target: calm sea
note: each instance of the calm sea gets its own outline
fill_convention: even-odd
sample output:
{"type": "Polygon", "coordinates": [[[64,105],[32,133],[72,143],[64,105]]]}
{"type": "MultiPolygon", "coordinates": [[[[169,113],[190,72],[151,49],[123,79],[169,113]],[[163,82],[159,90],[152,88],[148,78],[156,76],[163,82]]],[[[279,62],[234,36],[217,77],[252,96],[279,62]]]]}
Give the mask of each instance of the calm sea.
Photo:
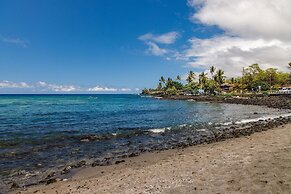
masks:
{"type": "Polygon", "coordinates": [[[198,129],[202,129],[222,123],[227,123],[269,116],[276,116],[285,112],[264,107],[229,104],[201,103],[197,102],[160,100],[133,95],[0,95],[0,182],[22,171],[32,173],[83,159],[94,159],[105,155],[122,153],[139,146],[149,147],[153,145],[163,145],[168,137],[150,134],[157,134],[165,129],[178,131],[175,138],[179,139],[179,126],[186,124],[191,125],[198,129]],[[90,141],[92,136],[95,141],[90,141]],[[130,139],[130,147],[128,142],[130,139]]]}

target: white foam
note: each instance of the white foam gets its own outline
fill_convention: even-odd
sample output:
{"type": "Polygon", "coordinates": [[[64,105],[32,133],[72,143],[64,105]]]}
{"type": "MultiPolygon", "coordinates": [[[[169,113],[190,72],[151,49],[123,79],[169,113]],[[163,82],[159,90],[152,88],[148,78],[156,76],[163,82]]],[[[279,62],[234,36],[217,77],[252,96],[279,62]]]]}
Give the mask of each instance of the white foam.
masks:
{"type": "Polygon", "coordinates": [[[287,117],[291,116],[291,113],[286,113],[288,114],[284,114],[275,116],[269,116],[263,117],[252,119],[244,119],[240,121],[235,122],[235,124],[244,124],[252,122],[256,122],[260,120],[275,119],[279,118],[280,117],[287,117]]]}
{"type": "Polygon", "coordinates": [[[155,133],[161,133],[165,132],[165,128],[158,128],[156,129],[151,129],[148,131],[155,133]]]}
{"type": "Polygon", "coordinates": [[[219,123],[224,126],[231,125],[233,123],[231,122],[227,122],[223,123],[219,123]]]}

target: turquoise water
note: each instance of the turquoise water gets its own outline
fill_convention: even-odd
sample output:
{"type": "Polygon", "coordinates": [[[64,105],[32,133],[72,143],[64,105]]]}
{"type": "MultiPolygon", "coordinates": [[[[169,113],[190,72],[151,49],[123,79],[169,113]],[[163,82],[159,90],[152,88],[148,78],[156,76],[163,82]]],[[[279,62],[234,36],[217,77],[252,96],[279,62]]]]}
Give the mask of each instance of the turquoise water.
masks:
{"type": "MultiPolygon", "coordinates": [[[[133,95],[0,95],[0,179],[5,179],[21,169],[32,172],[83,159],[97,158],[107,154],[122,153],[139,146],[149,147],[153,145],[163,145],[168,138],[157,134],[167,127],[172,127],[173,131],[183,124],[190,124],[198,129],[208,128],[219,124],[263,117],[269,115],[275,116],[283,113],[283,111],[263,107],[228,104],[202,103],[185,101],[160,100],[133,95]],[[90,137],[94,137],[92,142],[90,137]]],[[[175,138],[179,139],[179,134],[184,132],[177,130],[175,138]]]]}

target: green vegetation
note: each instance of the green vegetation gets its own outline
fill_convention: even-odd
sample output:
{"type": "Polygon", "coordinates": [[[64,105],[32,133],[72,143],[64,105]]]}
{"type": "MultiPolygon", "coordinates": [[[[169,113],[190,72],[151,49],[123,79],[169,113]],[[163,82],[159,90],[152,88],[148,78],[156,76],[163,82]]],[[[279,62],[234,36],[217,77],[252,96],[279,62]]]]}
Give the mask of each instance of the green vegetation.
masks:
{"type": "Polygon", "coordinates": [[[158,95],[199,95],[197,94],[211,95],[222,94],[226,96],[232,95],[236,95],[252,93],[256,93],[267,94],[271,91],[275,91],[291,83],[291,61],[288,66],[290,73],[281,72],[274,68],[269,68],[264,70],[260,68],[259,64],[254,64],[244,69],[243,67],[242,76],[234,78],[234,77],[228,79],[225,75],[223,70],[217,69],[213,66],[210,67],[209,72],[209,77],[207,72],[201,72],[198,76],[191,70],[187,75],[185,81],[181,81],[181,76],[177,75],[174,81],[171,77],[166,79],[162,76],[160,79],[156,88],[144,89],[141,94],[158,95]]]}

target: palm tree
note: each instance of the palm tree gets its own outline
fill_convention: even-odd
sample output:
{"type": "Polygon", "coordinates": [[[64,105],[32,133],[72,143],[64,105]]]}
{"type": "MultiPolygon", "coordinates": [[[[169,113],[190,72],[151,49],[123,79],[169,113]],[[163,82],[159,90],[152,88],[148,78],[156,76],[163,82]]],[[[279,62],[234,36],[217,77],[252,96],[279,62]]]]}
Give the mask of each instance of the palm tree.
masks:
{"type": "Polygon", "coordinates": [[[207,73],[203,72],[199,74],[199,83],[203,89],[205,87],[207,79],[207,73]]]}
{"type": "Polygon", "coordinates": [[[171,88],[173,85],[173,80],[170,78],[168,78],[166,84],[166,88],[171,88]]]}
{"type": "Polygon", "coordinates": [[[176,80],[181,81],[181,77],[178,75],[177,74],[176,80]]]}
{"type": "Polygon", "coordinates": [[[162,83],[165,83],[165,79],[162,75],[159,81],[162,83]]]}
{"type": "Polygon", "coordinates": [[[188,76],[186,80],[187,81],[189,82],[187,83],[192,83],[195,79],[195,73],[192,71],[191,70],[188,74],[188,76]]]}
{"type": "Polygon", "coordinates": [[[219,69],[216,74],[215,77],[215,81],[220,85],[224,82],[225,74],[224,76],[224,71],[220,69],[219,69]]]}
{"type": "Polygon", "coordinates": [[[160,83],[158,83],[162,85],[161,89],[162,87],[163,89],[163,85],[166,84],[166,81],[164,77],[162,75],[161,78],[159,80],[160,83]]]}
{"type": "Polygon", "coordinates": [[[162,83],[163,82],[159,82],[157,88],[157,90],[161,90],[163,88],[162,83]]]}
{"type": "Polygon", "coordinates": [[[214,73],[216,69],[214,66],[211,66],[209,72],[210,70],[210,73],[213,79],[213,77],[214,73]]]}

